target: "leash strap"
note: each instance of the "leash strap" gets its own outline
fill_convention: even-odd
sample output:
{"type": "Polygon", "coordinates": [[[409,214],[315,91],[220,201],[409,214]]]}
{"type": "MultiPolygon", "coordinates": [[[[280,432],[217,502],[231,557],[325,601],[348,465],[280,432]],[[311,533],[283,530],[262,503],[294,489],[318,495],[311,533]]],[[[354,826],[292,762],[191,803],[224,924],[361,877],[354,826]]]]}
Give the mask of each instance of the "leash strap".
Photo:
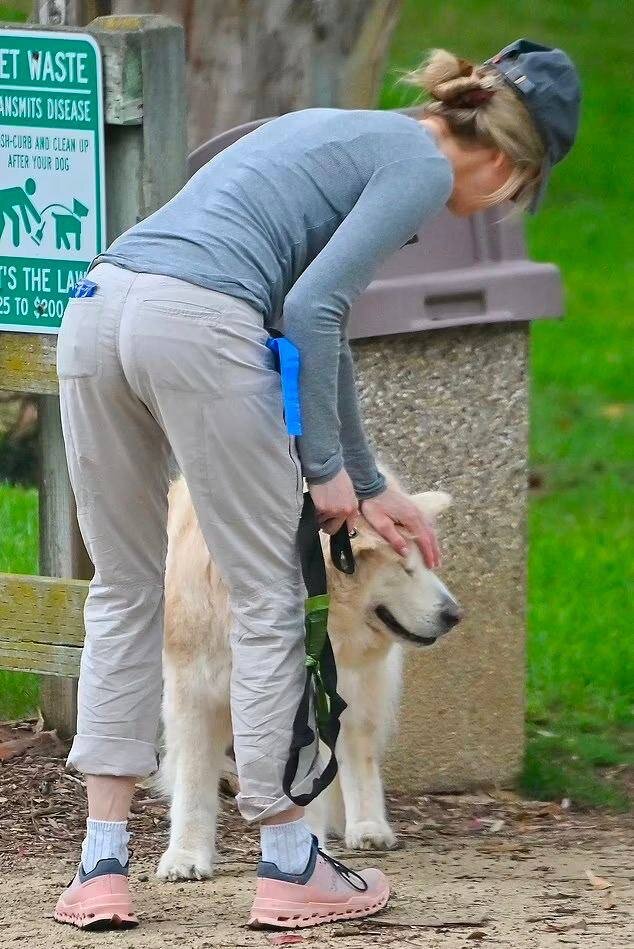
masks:
{"type": "MultiPolygon", "coordinates": [[[[308,595],[306,602],[305,622],[306,638],[306,680],[304,689],[294,720],[290,751],[283,778],[283,791],[297,806],[305,806],[315,799],[333,780],[337,773],[335,748],[340,729],[340,717],[347,706],[337,691],[337,673],[334,655],[327,628],[329,601],[325,566],[313,501],[306,491],[297,535],[302,571],[308,595]],[[326,768],[313,780],[311,791],[296,795],[290,790],[297,774],[301,750],[313,746],[316,736],[310,721],[311,699],[312,697],[318,736],[331,752],[326,768]]],[[[354,560],[346,524],[330,540],[331,557],[337,569],[350,574],[354,572],[354,560]]]]}
{"type": "Polygon", "coordinates": [[[276,356],[277,368],[280,373],[285,419],[288,435],[302,435],[302,428],[299,391],[300,354],[298,349],[291,341],[281,336],[272,336],[267,340],[266,345],[276,356]]]}
{"type": "MultiPolygon", "coordinates": [[[[340,718],[347,705],[337,692],[337,673],[334,655],[328,634],[328,616],[329,600],[326,571],[313,502],[309,492],[305,492],[297,536],[302,572],[307,592],[305,616],[306,679],[303,692],[294,720],[290,750],[283,778],[283,791],[296,805],[305,806],[315,799],[333,780],[337,772],[335,748],[340,729],[340,718]],[[317,739],[311,723],[311,706],[314,714],[318,737],[330,750],[330,758],[324,770],[315,778],[310,792],[294,795],[292,785],[297,776],[301,752],[305,748],[311,748],[317,739]]],[[[265,345],[275,354],[277,369],[280,373],[285,422],[289,436],[302,435],[301,413],[299,392],[300,352],[292,342],[273,330],[265,345]]],[[[347,527],[345,523],[338,533],[330,537],[330,552],[335,568],[352,575],[355,566],[347,527]]]]}

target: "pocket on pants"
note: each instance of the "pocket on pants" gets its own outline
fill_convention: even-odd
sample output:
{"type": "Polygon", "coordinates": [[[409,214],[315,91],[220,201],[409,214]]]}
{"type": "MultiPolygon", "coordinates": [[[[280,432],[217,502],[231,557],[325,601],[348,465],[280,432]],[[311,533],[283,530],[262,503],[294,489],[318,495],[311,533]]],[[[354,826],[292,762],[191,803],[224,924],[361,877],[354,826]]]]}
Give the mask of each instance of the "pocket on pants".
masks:
{"type": "Polygon", "coordinates": [[[185,319],[192,320],[218,322],[222,316],[222,311],[219,307],[209,306],[201,303],[179,299],[149,298],[141,301],[141,307],[176,318],[181,317],[185,319]]]}
{"type": "Polygon", "coordinates": [[[98,296],[83,298],[71,298],[66,307],[57,339],[56,356],[56,369],[59,378],[70,378],[89,377],[97,374],[98,364],[98,341],[99,319],[102,303],[98,296]]]}

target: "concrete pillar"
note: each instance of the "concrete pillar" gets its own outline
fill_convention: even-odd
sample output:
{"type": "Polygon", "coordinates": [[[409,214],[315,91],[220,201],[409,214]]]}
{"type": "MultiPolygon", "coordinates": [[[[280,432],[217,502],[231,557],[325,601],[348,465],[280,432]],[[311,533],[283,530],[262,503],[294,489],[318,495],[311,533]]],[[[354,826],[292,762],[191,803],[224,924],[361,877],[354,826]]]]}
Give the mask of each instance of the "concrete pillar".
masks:
{"type": "Polygon", "coordinates": [[[528,323],[473,326],[354,341],[353,345],[364,418],[378,453],[412,491],[440,488],[452,494],[455,502],[439,523],[444,565],[440,573],[467,612],[464,621],[441,643],[428,650],[408,651],[405,686],[398,737],[390,745],[386,773],[388,786],[410,791],[462,789],[487,783],[509,784],[518,773],[523,753],[527,455],[528,449],[528,323]]]}

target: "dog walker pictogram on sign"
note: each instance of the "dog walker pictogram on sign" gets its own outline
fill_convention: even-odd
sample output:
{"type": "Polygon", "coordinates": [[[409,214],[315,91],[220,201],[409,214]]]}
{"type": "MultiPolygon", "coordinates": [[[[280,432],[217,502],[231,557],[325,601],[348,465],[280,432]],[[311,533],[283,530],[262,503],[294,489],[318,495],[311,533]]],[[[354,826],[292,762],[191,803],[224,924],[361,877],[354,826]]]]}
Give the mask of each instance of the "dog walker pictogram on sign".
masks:
{"type": "Polygon", "coordinates": [[[84,275],[89,263],[105,247],[103,108],[100,49],[92,37],[82,33],[0,30],[0,329],[30,332],[58,332],[71,287],[84,275]]]}

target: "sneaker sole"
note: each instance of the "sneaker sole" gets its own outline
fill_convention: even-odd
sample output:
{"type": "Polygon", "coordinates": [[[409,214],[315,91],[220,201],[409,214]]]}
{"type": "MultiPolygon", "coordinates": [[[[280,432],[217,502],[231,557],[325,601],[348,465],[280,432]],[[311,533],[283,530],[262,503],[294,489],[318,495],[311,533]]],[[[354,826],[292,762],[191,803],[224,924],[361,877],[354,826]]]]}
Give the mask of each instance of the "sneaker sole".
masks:
{"type": "Polygon", "coordinates": [[[107,906],[102,905],[92,907],[78,908],[74,911],[69,908],[57,907],[54,912],[54,919],[58,922],[75,926],[80,929],[126,929],[138,926],[138,918],[124,905],[111,904],[107,906]]]}
{"type": "Polygon", "coordinates": [[[322,924],[370,916],[380,912],[387,904],[391,891],[387,888],[380,893],[372,904],[362,906],[346,904],[308,904],[302,907],[301,912],[292,912],[297,908],[290,904],[284,909],[280,909],[278,901],[256,900],[247,924],[250,928],[270,927],[286,929],[311,927],[322,924]]]}

